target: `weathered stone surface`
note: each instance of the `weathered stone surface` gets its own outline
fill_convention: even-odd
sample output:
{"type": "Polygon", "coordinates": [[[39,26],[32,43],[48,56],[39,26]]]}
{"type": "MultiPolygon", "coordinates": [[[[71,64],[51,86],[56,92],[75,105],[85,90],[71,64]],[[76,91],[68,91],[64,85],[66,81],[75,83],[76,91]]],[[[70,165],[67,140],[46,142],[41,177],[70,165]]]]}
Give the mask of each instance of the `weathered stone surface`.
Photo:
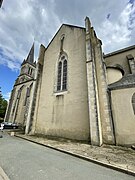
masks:
{"type": "Polygon", "coordinates": [[[25,138],[29,140],[53,147],[57,149],[61,149],[65,151],[71,152],[75,154],[80,155],[87,157],[91,159],[97,160],[101,162],[116,166],[117,167],[127,170],[133,171],[135,174],[135,150],[130,149],[132,148],[125,147],[108,145],[104,145],[100,147],[87,144],[75,141],[67,140],[60,138],[52,138],[54,139],[49,138],[33,136],[29,136],[17,134],[17,136],[25,138]]]}
{"type": "Polygon", "coordinates": [[[135,74],[130,74],[126,76],[125,76],[120,80],[114,83],[109,85],[108,88],[111,90],[119,89],[128,88],[135,87],[135,74]]]}

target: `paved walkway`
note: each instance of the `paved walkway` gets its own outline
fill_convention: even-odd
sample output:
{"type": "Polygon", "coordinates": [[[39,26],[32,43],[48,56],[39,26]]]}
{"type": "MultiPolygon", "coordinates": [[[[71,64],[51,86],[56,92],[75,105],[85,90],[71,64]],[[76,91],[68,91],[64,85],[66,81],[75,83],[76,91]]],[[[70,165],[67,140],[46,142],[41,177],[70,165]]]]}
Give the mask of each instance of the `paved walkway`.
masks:
{"type": "Polygon", "coordinates": [[[134,175],[135,175],[135,150],[132,150],[131,148],[116,146],[103,145],[102,147],[92,146],[88,144],[84,144],[76,142],[73,142],[69,140],[65,141],[65,139],[51,139],[40,137],[32,136],[28,136],[20,134],[16,134],[16,136],[44,145],[58,150],[63,151],[70,154],[74,155],[78,157],[78,156],[84,159],[112,168],[118,170],[134,175]]]}
{"type": "Polygon", "coordinates": [[[60,152],[44,146],[29,142],[29,141],[16,137],[12,137],[5,133],[0,141],[0,154],[4,155],[0,157],[0,164],[1,166],[7,174],[10,180],[90,180],[88,179],[95,180],[134,180],[135,177],[133,176],[116,171],[84,160],[80,158],[77,158],[68,154],[60,152]]]}

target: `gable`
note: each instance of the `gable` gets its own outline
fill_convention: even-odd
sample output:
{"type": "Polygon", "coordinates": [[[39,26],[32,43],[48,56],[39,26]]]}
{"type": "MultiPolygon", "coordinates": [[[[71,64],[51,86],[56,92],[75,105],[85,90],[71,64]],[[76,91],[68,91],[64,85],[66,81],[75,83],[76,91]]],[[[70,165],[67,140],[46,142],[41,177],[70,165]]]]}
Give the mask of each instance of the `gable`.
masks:
{"type": "Polygon", "coordinates": [[[52,39],[48,45],[46,49],[47,50],[55,40],[59,37],[59,38],[64,34],[66,33],[67,34],[70,30],[75,31],[79,31],[77,32],[81,31],[85,32],[85,28],[77,26],[75,26],[67,24],[62,24],[52,39]]]}

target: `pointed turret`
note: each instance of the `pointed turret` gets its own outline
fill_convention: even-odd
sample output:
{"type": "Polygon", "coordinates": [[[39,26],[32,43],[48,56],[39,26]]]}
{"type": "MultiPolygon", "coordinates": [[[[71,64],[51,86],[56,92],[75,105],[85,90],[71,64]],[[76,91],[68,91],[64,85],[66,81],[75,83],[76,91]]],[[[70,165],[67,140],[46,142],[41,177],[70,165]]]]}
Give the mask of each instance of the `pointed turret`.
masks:
{"type": "Polygon", "coordinates": [[[26,62],[32,63],[33,65],[34,61],[34,42],[27,57],[26,62]]]}
{"type": "Polygon", "coordinates": [[[91,23],[89,17],[86,16],[85,21],[86,33],[89,33],[91,27],[91,23]]]}

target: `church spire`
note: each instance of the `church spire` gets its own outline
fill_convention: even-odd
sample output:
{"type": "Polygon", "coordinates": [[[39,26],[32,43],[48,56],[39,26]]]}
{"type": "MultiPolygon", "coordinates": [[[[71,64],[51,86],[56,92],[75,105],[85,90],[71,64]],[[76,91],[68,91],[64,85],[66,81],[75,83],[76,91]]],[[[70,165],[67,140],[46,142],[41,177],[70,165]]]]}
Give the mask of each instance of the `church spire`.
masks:
{"type": "Polygon", "coordinates": [[[34,63],[34,42],[27,57],[26,62],[33,63],[34,63]]]}

